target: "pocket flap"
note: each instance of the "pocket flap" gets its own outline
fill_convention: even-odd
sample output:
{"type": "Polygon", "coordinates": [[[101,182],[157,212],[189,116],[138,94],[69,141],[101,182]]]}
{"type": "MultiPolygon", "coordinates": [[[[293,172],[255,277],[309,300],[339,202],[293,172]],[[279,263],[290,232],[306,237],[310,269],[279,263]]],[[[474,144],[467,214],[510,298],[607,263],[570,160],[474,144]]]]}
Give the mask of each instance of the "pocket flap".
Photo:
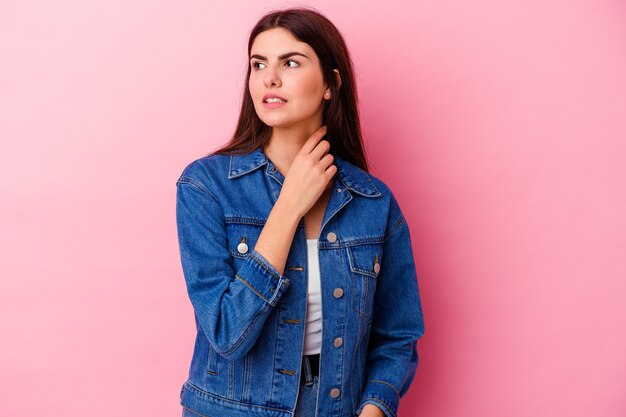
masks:
{"type": "Polygon", "coordinates": [[[382,244],[379,243],[375,244],[364,244],[347,247],[349,263],[350,263],[350,269],[354,272],[368,275],[373,277],[377,277],[380,271],[380,267],[382,260],[382,244]]]}

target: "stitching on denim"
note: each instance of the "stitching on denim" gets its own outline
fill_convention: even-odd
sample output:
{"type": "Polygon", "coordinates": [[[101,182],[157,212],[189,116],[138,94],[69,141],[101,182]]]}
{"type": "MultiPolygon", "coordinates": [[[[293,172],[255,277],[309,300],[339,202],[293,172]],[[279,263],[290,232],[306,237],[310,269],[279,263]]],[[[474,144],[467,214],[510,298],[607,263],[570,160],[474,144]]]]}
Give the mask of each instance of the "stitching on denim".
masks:
{"type": "Polygon", "coordinates": [[[248,352],[245,357],[244,368],[244,385],[243,389],[242,398],[244,400],[250,401],[250,388],[251,384],[252,364],[252,356],[253,356],[252,352],[248,352]]]}
{"type": "Polygon", "coordinates": [[[264,219],[244,216],[234,215],[225,216],[226,223],[231,224],[239,224],[260,225],[264,225],[267,221],[264,219]]]}
{"type": "Polygon", "coordinates": [[[392,230],[384,237],[383,241],[387,240],[398,230],[406,223],[405,219],[403,215],[400,215],[399,219],[395,222],[394,226],[392,226],[392,230]]]}
{"type": "Polygon", "coordinates": [[[391,384],[387,382],[380,380],[372,380],[369,382],[375,382],[385,384],[389,386],[394,389],[394,390],[398,395],[399,397],[399,391],[391,384]]]}
{"type": "Polygon", "coordinates": [[[337,175],[337,177],[342,184],[343,184],[345,188],[349,189],[359,194],[360,195],[370,198],[378,197],[382,195],[382,194],[377,188],[374,184],[370,176],[367,172],[364,171],[372,188],[374,189],[376,193],[371,195],[364,192],[356,189],[352,184],[347,184],[340,175],[337,175]]]}
{"type": "Polygon", "coordinates": [[[231,152],[230,157],[229,168],[228,179],[231,179],[239,177],[243,175],[251,172],[255,170],[263,165],[267,163],[267,158],[259,163],[259,164],[252,167],[246,171],[246,170],[234,173],[233,175],[232,170],[232,159],[233,155],[231,152]]]}
{"type": "Polygon", "coordinates": [[[227,394],[229,399],[234,399],[235,385],[235,380],[234,382],[235,377],[234,372],[235,374],[235,365],[233,361],[228,361],[228,389],[227,394]]]}
{"type": "MultiPolygon", "coordinates": [[[[374,270],[366,269],[361,268],[356,265],[356,260],[360,255],[357,256],[351,247],[346,247],[350,263],[350,267],[352,271],[370,276],[375,278],[380,274],[375,272],[374,270]]],[[[382,261],[382,255],[380,255],[383,249],[379,246],[373,249],[375,250],[373,251],[378,252],[380,260],[382,261]]],[[[372,262],[373,264],[373,259],[372,262]]]]}
{"type": "Polygon", "coordinates": [[[210,416],[203,414],[187,407],[180,402],[180,405],[185,409],[195,415],[197,415],[203,417],[210,417],[210,416]]]}
{"type": "Polygon", "coordinates": [[[343,239],[340,241],[339,239],[333,243],[326,242],[320,239],[319,245],[319,249],[342,249],[347,247],[360,245],[363,244],[375,244],[384,242],[384,236],[374,235],[368,235],[357,238],[351,239],[343,239]]]}
{"type": "Polygon", "coordinates": [[[248,251],[250,252],[247,252],[248,256],[254,260],[271,274],[276,280],[276,281],[280,282],[280,281],[282,277],[278,275],[266,266],[264,262],[258,257],[252,254],[252,251],[248,251]]]}
{"type": "Polygon", "coordinates": [[[215,394],[210,392],[205,391],[188,381],[184,382],[189,388],[194,390],[201,394],[206,396],[215,398],[222,401],[227,402],[246,407],[250,407],[281,411],[287,412],[291,412],[291,410],[274,407],[272,407],[261,405],[249,403],[245,403],[229,399],[215,394]]]}
{"type": "MultiPolygon", "coordinates": [[[[382,194],[380,192],[375,185],[371,178],[370,174],[365,171],[364,171],[368,179],[370,184],[378,194],[382,194]]],[[[375,196],[377,195],[373,195],[371,196],[375,196]]]]}
{"type": "Polygon", "coordinates": [[[239,259],[245,259],[247,255],[236,252],[229,248],[229,250],[232,256],[239,259]]]}
{"type": "Polygon", "coordinates": [[[346,247],[355,246],[363,244],[373,244],[382,243],[384,240],[384,234],[383,236],[375,235],[366,235],[355,239],[347,240],[349,241],[344,241],[346,247]]]}
{"type": "Polygon", "coordinates": [[[209,194],[211,196],[212,196],[215,201],[218,202],[218,200],[214,193],[212,192],[200,182],[194,179],[188,177],[184,177],[182,176],[177,180],[177,184],[187,184],[199,190],[209,194]]]}
{"type": "Polygon", "coordinates": [[[251,289],[260,297],[265,301],[269,303],[269,301],[259,292],[250,284],[243,278],[237,274],[235,274],[235,277],[239,279],[251,289]]]}
{"type": "MultiPolygon", "coordinates": [[[[365,318],[369,316],[366,313],[361,311],[360,306],[355,307],[356,302],[355,301],[355,288],[357,287],[355,284],[357,278],[352,273],[348,271],[349,284],[351,287],[350,294],[351,292],[351,298],[350,303],[352,311],[360,316],[365,318]]],[[[350,257],[350,254],[348,253],[348,267],[351,271],[352,265],[350,257]]],[[[341,259],[342,265],[341,269],[346,270],[345,266],[343,263],[343,256],[338,257],[341,259]]],[[[347,246],[345,249],[349,253],[349,249],[347,246]]],[[[358,321],[361,322],[361,320],[358,321]]]]}
{"type": "Polygon", "coordinates": [[[187,184],[201,191],[208,193],[210,193],[200,182],[195,180],[191,178],[181,176],[177,181],[177,185],[180,184],[187,184]]]}

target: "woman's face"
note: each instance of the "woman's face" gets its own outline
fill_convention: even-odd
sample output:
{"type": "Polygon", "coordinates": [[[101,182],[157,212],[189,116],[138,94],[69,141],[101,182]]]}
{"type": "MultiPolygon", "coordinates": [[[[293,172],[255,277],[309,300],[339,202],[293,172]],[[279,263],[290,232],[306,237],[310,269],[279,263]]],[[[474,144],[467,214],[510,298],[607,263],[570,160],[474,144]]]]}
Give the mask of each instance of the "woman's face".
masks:
{"type": "Polygon", "coordinates": [[[251,48],[249,88],[256,112],[261,120],[267,125],[273,127],[289,127],[298,124],[315,129],[322,123],[323,104],[324,100],[323,96],[327,86],[324,82],[319,60],[313,49],[307,44],[296,39],[288,30],[281,28],[273,28],[260,33],[255,39],[251,48]],[[275,94],[285,99],[284,103],[264,103],[265,94],[275,94]]]}

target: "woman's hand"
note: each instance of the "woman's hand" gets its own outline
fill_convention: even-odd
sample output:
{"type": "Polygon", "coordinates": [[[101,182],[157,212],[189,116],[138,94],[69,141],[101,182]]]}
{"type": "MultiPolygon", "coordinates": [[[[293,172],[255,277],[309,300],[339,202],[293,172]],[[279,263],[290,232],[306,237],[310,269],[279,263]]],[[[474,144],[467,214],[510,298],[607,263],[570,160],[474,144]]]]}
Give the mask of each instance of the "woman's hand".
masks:
{"type": "Polygon", "coordinates": [[[371,404],[366,404],[363,408],[361,414],[360,412],[359,417],[385,417],[384,413],[380,408],[375,405],[370,403],[371,404]]]}
{"type": "Polygon", "coordinates": [[[294,159],[285,177],[279,199],[297,214],[299,218],[305,215],[317,201],[328,186],[337,169],[332,163],[335,157],[328,153],[331,144],[326,140],[321,140],[326,133],[326,129],[323,125],[310,136],[294,159]]]}

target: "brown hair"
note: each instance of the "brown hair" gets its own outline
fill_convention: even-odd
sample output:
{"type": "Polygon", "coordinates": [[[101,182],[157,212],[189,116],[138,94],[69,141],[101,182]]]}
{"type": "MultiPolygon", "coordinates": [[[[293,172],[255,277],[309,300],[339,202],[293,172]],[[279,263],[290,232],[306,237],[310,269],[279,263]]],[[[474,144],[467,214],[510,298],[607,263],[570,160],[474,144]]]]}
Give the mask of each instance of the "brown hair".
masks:
{"type": "MultiPolygon", "coordinates": [[[[324,102],[322,122],[328,128],[325,140],[329,140],[331,147],[330,153],[339,156],[368,172],[367,161],[363,144],[357,104],[358,100],[351,58],[342,35],[330,20],[315,10],[303,7],[271,11],[260,19],[251,31],[248,42],[248,57],[250,56],[252,44],[257,35],[266,30],[280,27],[286,29],[300,41],[309,44],[319,58],[324,79],[330,88],[332,98],[324,102]],[[338,69],[341,79],[341,88],[337,88],[337,82],[333,69],[338,69]]],[[[247,153],[267,144],[270,140],[272,128],[261,121],[256,113],[247,82],[250,76],[251,66],[249,62],[239,119],[233,136],[226,145],[210,154],[247,153]]]]}

